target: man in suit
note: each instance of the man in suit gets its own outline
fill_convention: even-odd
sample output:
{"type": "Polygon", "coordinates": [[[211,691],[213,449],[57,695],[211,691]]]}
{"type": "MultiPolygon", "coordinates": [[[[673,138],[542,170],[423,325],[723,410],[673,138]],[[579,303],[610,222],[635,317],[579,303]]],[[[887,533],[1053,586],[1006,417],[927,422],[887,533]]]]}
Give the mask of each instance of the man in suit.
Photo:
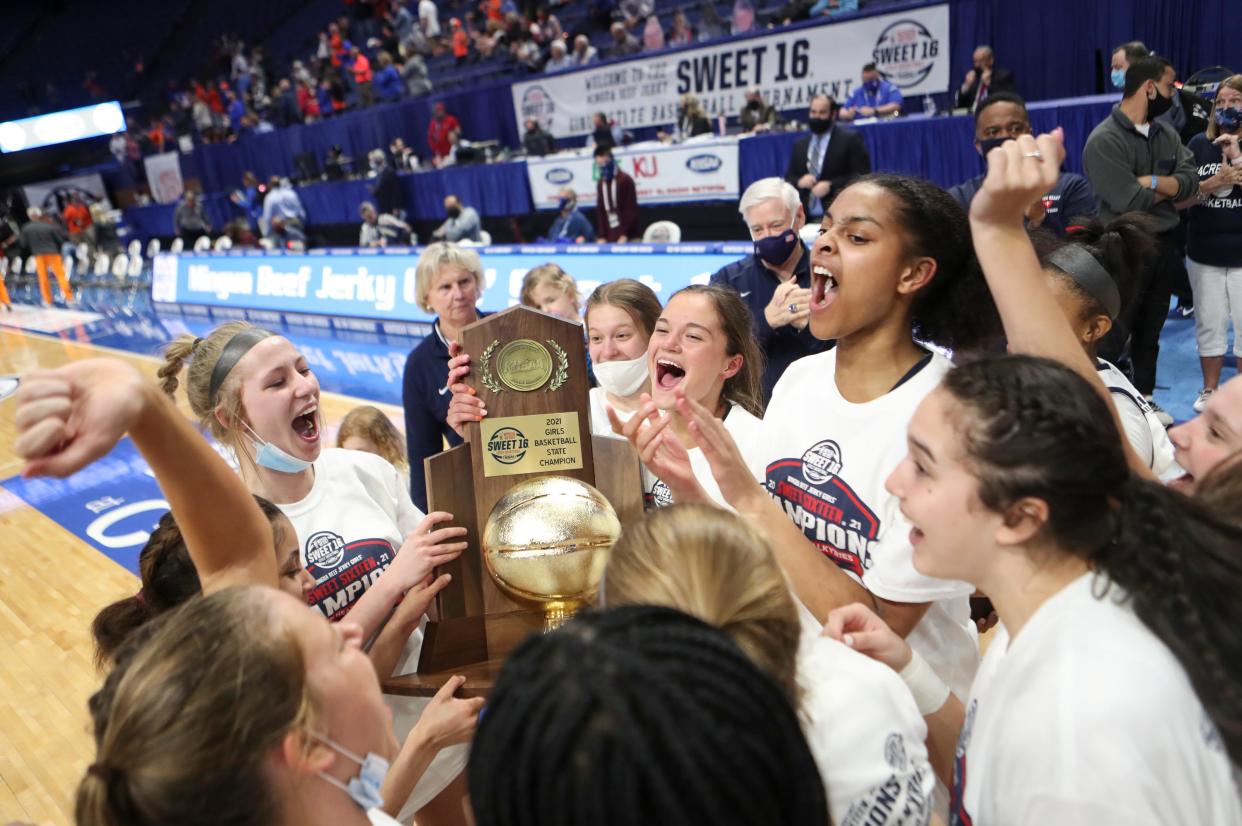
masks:
{"type": "Polygon", "coordinates": [[[967,73],[963,84],[959,90],[956,104],[958,108],[968,108],[973,112],[993,92],[1016,92],[1014,76],[1011,70],[995,67],[994,53],[990,46],[982,45],[976,48],[972,56],[972,67],[967,73]]]}
{"type": "Polygon", "coordinates": [[[808,119],[811,135],[795,141],[784,178],[787,182],[797,188],[807,219],[815,222],[822,216],[833,199],[855,178],[871,172],[871,161],[865,143],[858,132],[835,124],[838,106],[830,96],[818,95],[811,100],[808,119]]]}

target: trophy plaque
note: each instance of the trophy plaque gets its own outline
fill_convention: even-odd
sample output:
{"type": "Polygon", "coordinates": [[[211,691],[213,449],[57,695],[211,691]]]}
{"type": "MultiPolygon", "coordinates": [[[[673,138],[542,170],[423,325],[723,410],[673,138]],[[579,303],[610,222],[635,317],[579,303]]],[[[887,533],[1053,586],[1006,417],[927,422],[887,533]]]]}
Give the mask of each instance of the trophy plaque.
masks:
{"type": "Polygon", "coordinates": [[[466,528],[468,548],[459,558],[441,569],[454,579],[437,597],[437,618],[426,625],[417,678],[398,678],[385,686],[395,693],[424,694],[438,686],[440,672],[499,666],[499,661],[522,639],[560,621],[590,595],[621,526],[642,516],[640,468],[636,452],[624,439],[591,435],[585,347],[582,326],[526,307],[513,307],[463,328],[460,344],[472,358],[468,380],[489,413],[483,421],[466,424],[466,443],[425,460],[429,509],[453,513],[455,524],[466,528]]]}

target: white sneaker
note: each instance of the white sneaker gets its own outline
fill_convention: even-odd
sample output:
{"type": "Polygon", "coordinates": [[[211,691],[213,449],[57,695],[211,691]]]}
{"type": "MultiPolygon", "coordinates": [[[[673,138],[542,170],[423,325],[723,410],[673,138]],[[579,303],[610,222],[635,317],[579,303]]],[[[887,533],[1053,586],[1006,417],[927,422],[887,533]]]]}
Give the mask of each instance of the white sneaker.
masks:
{"type": "Polygon", "coordinates": [[[1193,404],[1193,408],[1196,413],[1202,413],[1204,410],[1210,398],[1215,391],[1215,388],[1206,388],[1201,390],[1193,404]]]}
{"type": "Polygon", "coordinates": [[[1171,426],[1175,423],[1173,417],[1158,404],[1152,397],[1148,396],[1146,400],[1149,406],[1159,422],[1166,428],[1171,426]]]}

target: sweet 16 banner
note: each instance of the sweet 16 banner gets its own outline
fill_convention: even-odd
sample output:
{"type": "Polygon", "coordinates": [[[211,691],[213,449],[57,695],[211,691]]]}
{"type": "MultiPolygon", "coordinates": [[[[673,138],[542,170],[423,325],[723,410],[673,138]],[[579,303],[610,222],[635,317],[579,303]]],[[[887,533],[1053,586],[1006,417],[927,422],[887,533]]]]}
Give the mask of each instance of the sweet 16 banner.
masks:
{"type": "MultiPolygon", "coordinates": [[[[665,146],[658,143],[640,144],[613,152],[619,167],[634,178],[638,201],[645,205],[694,201],[737,200],[739,196],[738,144],[736,137],[714,140],[692,139],[676,146],[665,146]]],[[[580,206],[595,206],[597,173],[591,151],[584,150],[576,154],[563,154],[525,160],[533,200],[537,209],[557,209],[560,190],[565,186],[575,190],[580,206]]]]}
{"type": "Polygon", "coordinates": [[[742,108],[746,89],[759,88],[767,101],[782,110],[807,108],[812,95],[827,94],[842,102],[860,82],[861,66],[874,61],[880,73],[907,96],[945,92],[949,87],[949,6],[945,4],[812,27],[797,28],[701,48],[679,51],[512,84],[512,93],[519,134],[527,117],[536,118],[557,137],[583,136],[592,132],[592,114],[602,111],[625,129],[673,125],[680,94],[694,93],[711,116],[734,116],[742,108]]]}

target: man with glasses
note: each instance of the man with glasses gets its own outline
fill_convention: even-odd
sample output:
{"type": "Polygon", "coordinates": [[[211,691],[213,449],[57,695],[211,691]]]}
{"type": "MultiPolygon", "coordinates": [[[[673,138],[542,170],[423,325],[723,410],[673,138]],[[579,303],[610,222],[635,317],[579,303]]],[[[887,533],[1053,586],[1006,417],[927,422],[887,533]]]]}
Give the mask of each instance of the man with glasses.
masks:
{"type": "MultiPolygon", "coordinates": [[[[1053,189],[1031,204],[1026,213],[1028,226],[1041,227],[1063,236],[1071,218],[1096,214],[1096,199],[1086,178],[1075,173],[1061,172],[1053,189]]],[[[1013,93],[997,92],[988,96],[979,106],[975,115],[975,135],[974,146],[984,159],[991,149],[1007,141],[1032,132],[1029,117],[1023,99],[1013,93]]],[[[974,196],[982,186],[985,175],[981,174],[949,189],[950,193],[967,212],[974,196]]]]}

